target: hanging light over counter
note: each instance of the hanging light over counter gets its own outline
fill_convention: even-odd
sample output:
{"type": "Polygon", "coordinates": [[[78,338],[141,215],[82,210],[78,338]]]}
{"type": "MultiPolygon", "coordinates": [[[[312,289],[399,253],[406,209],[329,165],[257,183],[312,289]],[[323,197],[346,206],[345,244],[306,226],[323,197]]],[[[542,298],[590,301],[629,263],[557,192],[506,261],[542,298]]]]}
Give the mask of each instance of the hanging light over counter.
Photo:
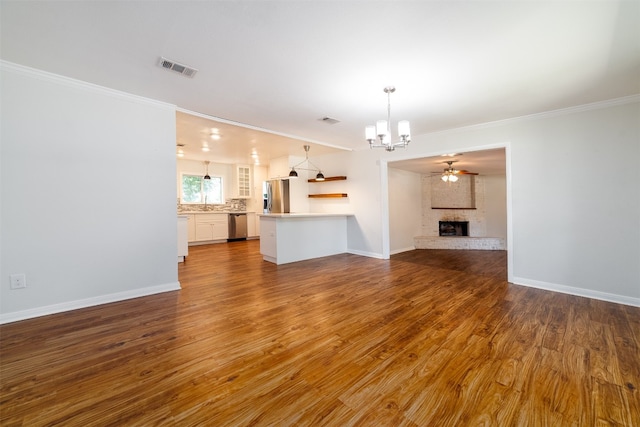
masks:
{"type": "Polygon", "coordinates": [[[289,176],[293,178],[298,177],[298,172],[297,174],[296,168],[300,170],[317,171],[316,178],[314,178],[318,181],[324,181],[325,178],[323,174],[320,169],[316,166],[309,160],[308,155],[310,147],[309,145],[304,145],[303,147],[305,151],[305,160],[292,167],[289,176]],[[305,168],[299,167],[306,162],[306,163],[316,169],[305,168]]]}

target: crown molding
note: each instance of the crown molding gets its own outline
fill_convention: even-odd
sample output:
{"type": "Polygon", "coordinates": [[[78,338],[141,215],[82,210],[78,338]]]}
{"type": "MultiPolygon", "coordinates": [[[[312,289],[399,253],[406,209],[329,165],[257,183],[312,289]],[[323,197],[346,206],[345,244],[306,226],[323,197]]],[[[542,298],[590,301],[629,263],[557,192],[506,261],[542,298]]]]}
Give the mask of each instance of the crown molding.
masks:
{"type": "Polygon", "coordinates": [[[601,101],[553,110],[505,119],[448,129],[422,134],[420,135],[429,137],[446,135],[455,133],[479,130],[536,120],[561,116],[583,112],[597,110],[635,103],[640,103],[640,94],[632,95],[601,101]]]}
{"type": "Polygon", "coordinates": [[[98,94],[125,99],[138,103],[175,111],[177,106],[171,104],[147,98],[121,91],[90,83],[64,76],[17,64],[0,59],[0,71],[8,72],[68,87],[71,87],[98,94]]]}

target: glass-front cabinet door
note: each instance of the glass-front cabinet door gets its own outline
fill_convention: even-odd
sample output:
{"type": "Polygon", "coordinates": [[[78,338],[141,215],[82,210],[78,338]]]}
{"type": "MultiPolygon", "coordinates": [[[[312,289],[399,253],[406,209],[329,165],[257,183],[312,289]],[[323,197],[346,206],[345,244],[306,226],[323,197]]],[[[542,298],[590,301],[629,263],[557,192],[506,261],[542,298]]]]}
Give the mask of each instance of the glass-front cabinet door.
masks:
{"type": "Polygon", "coordinates": [[[250,167],[246,165],[237,165],[236,170],[236,193],[238,198],[251,198],[251,178],[250,167]]]}

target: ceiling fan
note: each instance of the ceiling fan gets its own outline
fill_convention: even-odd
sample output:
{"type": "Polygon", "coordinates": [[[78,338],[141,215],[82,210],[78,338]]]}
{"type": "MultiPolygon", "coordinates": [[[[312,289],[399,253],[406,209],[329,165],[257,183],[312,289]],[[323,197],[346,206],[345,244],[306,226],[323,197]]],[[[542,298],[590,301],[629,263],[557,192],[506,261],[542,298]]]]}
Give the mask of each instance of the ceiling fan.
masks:
{"type": "MultiPolygon", "coordinates": [[[[478,175],[478,173],[470,172],[466,170],[458,170],[453,168],[452,165],[454,163],[458,160],[453,160],[442,162],[449,166],[443,170],[445,171],[442,173],[442,180],[445,182],[455,182],[459,179],[457,175],[478,175]]],[[[433,172],[434,174],[440,172],[433,172]]]]}

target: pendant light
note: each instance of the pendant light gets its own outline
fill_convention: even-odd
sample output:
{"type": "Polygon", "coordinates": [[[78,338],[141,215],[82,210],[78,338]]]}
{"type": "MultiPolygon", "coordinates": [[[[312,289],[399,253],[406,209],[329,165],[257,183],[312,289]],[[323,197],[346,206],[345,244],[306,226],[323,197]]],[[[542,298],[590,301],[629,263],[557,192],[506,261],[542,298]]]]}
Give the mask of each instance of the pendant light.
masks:
{"type": "Polygon", "coordinates": [[[298,172],[297,174],[296,168],[302,170],[313,171],[317,171],[316,177],[316,181],[324,181],[325,179],[324,175],[319,168],[312,163],[308,158],[308,154],[310,147],[309,145],[304,145],[303,147],[305,151],[305,160],[292,167],[288,177],[294,178],[298,177],[298,172]],[[316,169],[303,168],[299,167],[306,162],[306,163],[316,169]]]}
{"type": "Polygon", "coordinates": [[[204,161],[204,163],[206,166],[206,172],[203,178],[203,179],[208,180],[212,179],[211,178],[209,175],[208,171],[208,167],[210,162],[208,161],[204,161]]]}

